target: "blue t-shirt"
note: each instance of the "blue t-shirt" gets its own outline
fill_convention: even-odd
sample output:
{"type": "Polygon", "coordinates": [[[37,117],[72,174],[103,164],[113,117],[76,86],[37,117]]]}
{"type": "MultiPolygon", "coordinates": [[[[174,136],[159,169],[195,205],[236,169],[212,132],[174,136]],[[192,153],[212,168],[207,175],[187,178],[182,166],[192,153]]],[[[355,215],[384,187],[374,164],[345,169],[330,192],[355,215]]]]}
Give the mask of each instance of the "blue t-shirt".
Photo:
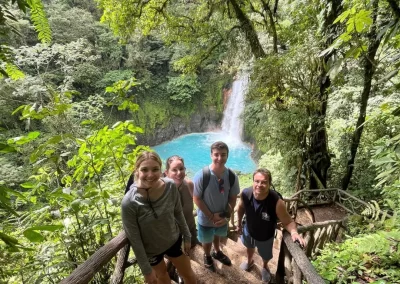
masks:
{"type": "MultiPolygon", "coordinates": [[[[208,185],[205,191],[203,197],[203,171],[201,170],[196,173],[193,179],[194,187],[194,196],[202,198],[204,202],[208,208],[212,213],[224,212],[228,206],[229,197],[238,195],[240,191],[238,178],[235,173],[235,181],[231,189],[230,187],[229,176],[229,172],[227,168],[226,168],[222,176],[224,180],[224,191],[221,193],[219,189],[218,178],[210,168],[210,180],[208,185]]],[[[206,215],[198,208],[197,210],[198,222],[201,225],[207,227],[215,227],[212,221],[210,221],[206,215]]]]}

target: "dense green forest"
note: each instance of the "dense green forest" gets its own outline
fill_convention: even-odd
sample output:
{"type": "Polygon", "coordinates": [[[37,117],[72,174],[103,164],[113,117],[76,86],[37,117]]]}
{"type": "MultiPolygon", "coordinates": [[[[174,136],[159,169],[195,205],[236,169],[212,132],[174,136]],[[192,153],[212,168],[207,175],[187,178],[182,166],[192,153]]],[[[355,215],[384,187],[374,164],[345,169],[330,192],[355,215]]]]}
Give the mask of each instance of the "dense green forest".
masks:
{"type": "MultiPolygon", "coordinates": [[[[251,82],[244,111],[245,139],[257,148],[258,165],[272,170],[276,187],[286,195],[305,188],[337,187],[348,191],[372,205],[363,216],[350,219],[342,243],[328,245],[312,263],[323,278],[332,283],[350,283],[359,279],[379,283],[400,283],[400,236],[398,215],[400,211],[400,15],[399,2],[392,0],[327,0],[321,1],[305,0],[149,1],[81,0],[2,0],[0,4],[0,235],[0,283],[57,283],[121,230],[120,203],[126,181],[137,153],[149,145],[174,137],[164,135],[176,127],[175,135],[195,130],[193,117],[218,125],[223,109],[223,89],[229,86],[236,72],[249,69],[251,82]]],[[[106,283],[111,276],[113,263],[108,263],[92,283],[106,283]]],[[[140,272],[130,268],[125,280],[141,279],[140,272]]]]}

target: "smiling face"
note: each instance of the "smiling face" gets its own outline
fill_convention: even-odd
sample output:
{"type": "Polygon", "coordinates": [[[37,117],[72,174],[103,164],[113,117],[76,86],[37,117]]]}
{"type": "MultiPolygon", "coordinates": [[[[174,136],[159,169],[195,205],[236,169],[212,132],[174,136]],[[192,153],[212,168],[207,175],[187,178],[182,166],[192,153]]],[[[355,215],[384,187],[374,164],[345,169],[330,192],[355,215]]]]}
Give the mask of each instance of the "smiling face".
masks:
{"type": "Polygon", "coordinates": [[[157,183],[161,176],[161,164],[156,161],[152,159],[148,159],[141,162],[137,170],[137,173],[139,181],[139,187],[148,188],[150,188],[157,184],[157,183]]]}
{"type": "Polygon", "coordinates": [[[227,161],[228,157],[228,151],[225,149],[212,149],[211,156],[212,164],[216,167],[221,168],[219,167],[224,167],[227,161]]]}
{"type": "Polygon", "coordinates": [[[258,172],[253,177],[253,191],[256,195],[260,195],[262,196],[267,194],[269,190],[270,186],[270,184],[269,177],[265,174],[258,172]]]}
{"type": "Polygon", "coordinates": [[[186,175],[186,170],[183,163],[180,159],[173,159],[169,164],[169,166],[167,170],[165,172],[167,176],[168,177],[174,180],[175,184],[179,186],[183,181],[186,175]]]}

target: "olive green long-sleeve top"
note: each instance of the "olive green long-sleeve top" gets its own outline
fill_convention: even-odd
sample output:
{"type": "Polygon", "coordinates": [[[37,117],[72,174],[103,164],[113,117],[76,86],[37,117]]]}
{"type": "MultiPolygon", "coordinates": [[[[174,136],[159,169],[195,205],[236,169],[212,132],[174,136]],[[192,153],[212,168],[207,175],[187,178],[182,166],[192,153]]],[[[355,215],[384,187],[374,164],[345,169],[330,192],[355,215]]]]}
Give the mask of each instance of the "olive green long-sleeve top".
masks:
{"type": "Polygon", "coordinates": [[[142,272],[145,275],[151,273],[152,269],[148,259],[164,252],[172,246],[177,240],[181,233],[185,242],[190,242],[191,236],[183,214],[179,193],[173,180],[167,178],[163,178],[166,187],[164,193],[156,200],[151,202],[154,212],[151,208],[147,200],[147,196],[141,194],[137,191],[136,182],[132,185],[129,191],[124,197],[122,201],[122,220],[124,228],[142,272]]]}

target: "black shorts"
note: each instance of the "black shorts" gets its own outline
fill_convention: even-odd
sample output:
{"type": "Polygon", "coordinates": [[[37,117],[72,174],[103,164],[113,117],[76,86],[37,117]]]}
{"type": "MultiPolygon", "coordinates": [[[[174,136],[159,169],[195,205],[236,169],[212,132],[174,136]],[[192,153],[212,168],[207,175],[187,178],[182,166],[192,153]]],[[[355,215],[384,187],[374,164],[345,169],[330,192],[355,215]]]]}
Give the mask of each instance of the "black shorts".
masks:
{"type": "Polygon", "coordinates": [[[164,256],[165,255],[166,255],[173,258],[181,256],[183,253],[181,248],[182,242],[182,237],[181,234],[178,238],[178,240],[168,249],[164,252],[160,254],[149,258],[148,260],[151,266],[155,266],[157,265],[163,260],[164,256]]]}

